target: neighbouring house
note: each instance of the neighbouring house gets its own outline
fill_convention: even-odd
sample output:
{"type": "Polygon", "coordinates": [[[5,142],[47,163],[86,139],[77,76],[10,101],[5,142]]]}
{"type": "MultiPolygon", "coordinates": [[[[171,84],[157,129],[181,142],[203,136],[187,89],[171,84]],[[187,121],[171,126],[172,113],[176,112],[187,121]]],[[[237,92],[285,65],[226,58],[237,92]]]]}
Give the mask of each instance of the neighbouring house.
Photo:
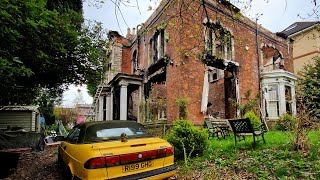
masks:
{"type": "Polygon", "coordinates": [[[110,50],[107,54],[109,61],[105,81],[98,88],[95,98],[96,121],[113,119],[124,120],[136,120],[141,123],[166,118],[169,122],[181,117],[182,111],[186,114],[186,118],[195,123],[201,124],[207,116],[212,116],[218,118],[235,118],[241,116],[240,106],[245,104],[252,100],[257,100],[256,106],[263,117],[270,121],[276,119],[284,113],[296,114],[295,97],[295,85],[296,77],[293,73],[292,48],[285,38],[280,37],[264,28],[241,14],[239,9],[226,0],[183,1],[173,0],[163,0],[158,7],[145,23],[139,25],[135,28],[129,29],[125,37],[114,31],[108,32],[110,50]]]}
{"type": "Polygon", "coordinates": [[[77,122],[93,121],[95,118],[94,110],[94,106],[90,104],[76,104],[75,107],[77,115],[77,122]]]}
{"type": "Polygon", "coordinates": [[[62,107],[56,106],[54,109],[54,111],[57,116],[57,120],[61,120],[64,125],[68,126],[68,128],[71,128],[76,124],[82,123],[88,121],[92,121],[95,119],[94,106],[91,104],[75,104],[75,106],[73,107],[62,107]]]}
{"type": "Polygon", "coordinates": [[[320,27],[320,22],[318,21],[314,21],[310,22],[296,22],[277,34],[292,41],[293,45],[292,47],[293,49],[293,59],[294,73],[297,74],[304,66],[304,65],[314,62],[313,57],[318,56],[319,56],[320,50],[320,31],[319,33],[320,27]]]}
{"type": "Polygon", "coordinates": [[[14,129],[21,128],[27,131],[38,132],[40,132],[40,114],[38,108],[38,106],[1,106],[0,109],[0,129],[5,129],[12,128],[14,129]]]}

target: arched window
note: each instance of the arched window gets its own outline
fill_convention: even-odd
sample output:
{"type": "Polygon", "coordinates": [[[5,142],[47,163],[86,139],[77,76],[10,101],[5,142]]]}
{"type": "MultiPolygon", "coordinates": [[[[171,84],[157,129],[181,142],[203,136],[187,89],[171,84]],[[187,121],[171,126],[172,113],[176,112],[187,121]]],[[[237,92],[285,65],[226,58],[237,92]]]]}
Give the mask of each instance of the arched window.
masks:
{"type": "Polygon", "coordinates": [[[158,29],[150,40],[149,43],[149,57],[148,55],[149,61],[149,65],[156,63],[157,61],[165,56],[165,31],[164,29],[160,29],[159,31],[158,29]]]}
{"type": "Polygon", "coordinates": [[[138,70],[138,63],[137,50],[135,50],[132,57],[132,73],[133,73],[138,70]]]}
{"type": "Polygon", "coordinates": [[[283,69],[284,67],[284,63],[282,55],[279,50],[271,46],[264,46],[261,48],[262,56],[263,71],[270,71],[279,69],[283,69]]]}
{"type": "Polygon", "coordinates": [[[233,37],[231,33],[220,25],[219,23],[208,23],[206,24],[205,25],[205,52],[209,55],[215,56],[220,58],[223,59],[232,60],[233,58],[233,37]]]}

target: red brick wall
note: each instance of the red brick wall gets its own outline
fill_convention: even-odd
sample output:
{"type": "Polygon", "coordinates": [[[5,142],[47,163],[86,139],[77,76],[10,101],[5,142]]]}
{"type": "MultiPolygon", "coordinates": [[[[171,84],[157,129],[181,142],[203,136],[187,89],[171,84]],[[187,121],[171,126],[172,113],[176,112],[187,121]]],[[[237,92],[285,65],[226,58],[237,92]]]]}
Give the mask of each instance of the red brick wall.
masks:
{"type": "Polygon", "coordinates": [[[213,83],[209,83],[209,90],[208,103],[211,103],[212,105],[208,107],[208,114],[218,113],[218,117],[223,118],[225,118],[225,111],[226,107],[225,100],[225,92],[224,83],[224,79],[221,79],[213,83]]]}
{"type": "Polygon", "coordinates": [[[122,55],[122,73],[123,73],[131,74],[132,72],[131,73],[132,60],[133,56],[132,58],[133,53],[132,49],[127,48],[123,48],[122,55]]]}

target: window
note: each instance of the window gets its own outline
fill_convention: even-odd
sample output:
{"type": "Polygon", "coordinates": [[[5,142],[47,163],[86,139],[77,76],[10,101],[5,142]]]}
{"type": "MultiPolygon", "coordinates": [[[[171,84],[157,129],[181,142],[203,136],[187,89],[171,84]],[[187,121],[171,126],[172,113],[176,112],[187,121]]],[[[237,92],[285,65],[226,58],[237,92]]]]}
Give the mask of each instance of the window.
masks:
{"type": "Polygon", "coordinates": [[[135,50],[132,57],[132,73],[133,73],[138,70],[138,63],[137,50],[135,50]]]}
{"type": "Polygon", "coordinates": [[[158,109],[158,119],[166,119],[166,114],[164,110],[162,110],[158,109]]]}
{"type": "Polygon", "coordinates": [[[219,68],[209,67],[208,80],[210,82],[214,82],[220,79],[224,78],[224,70],[218,69],[219,68]]]}
{"type": "Polygon", "coordinates": [[[153,64],[153,53],[154,55],[153,50],[153,39],[151,38],[149,42],[149,64],[153,64]]]}
{"type": "Polygon", "coordinates": [[[103,123],[91,125],[84,131],[86,131],[84,139],[85,142],[90,142],[94,141],[96,142],[101,141],[116,140],[121,139],[121,134],[125,133],[128,138],[136,138],[151,137],[151,135],[146,131],[142,125],[130,122],[121,122],[117,123],[107,123],[103,124],[103,123]]]}
{"type": "Polygon", "coordinates": [[[292,88],[289,86],[285,86],[285,99],[286,109],[286,113],[291,114],[292,114],[292,106],[293,102],[292,93],[292,88]]]}
{"type": "Polygon", "coordinates": [[[149,44],[149,64],[151,64],[155,63],[160,59],[164,57],[165,53],[165,33],[164,29],[163,29],[156,31],[156,32],[152,38],[150,39],[149,44]]]}
{"type": "Polygon", "coordinates": [[[164,49],[165,45],[165,33],[163,29],[159,31],[160,35],[158,39],[159,39],[159,49],[158,47],[159,51],[159,55],[160,59],[162,56],[163,58],[165,54],[164,54],[165,52],[164,51],[165,47],[164,49]]]}
{"type": "Polygon", "coordinates": [[[73,144],[77,143],[79,137],[80,131],[80,129],[78,128],[74,128],[68,135],[66,139],[67,139],[67,141],[73,144]]]}
{"type": "Polygon", "coordinates": [[[261,48],[262,52],[262,56],[263,70],[266,71],[270,71],[279,69],[283,69],[284,67],[284,61],[280,52],[280,51],[273,47],[265,46],[261,48]]]}
{"type": "Polygon", "coordinates": [[[219,58],[231,60],[233,59],[233,38],[230,32],[221,27],[221,25],[217,24],[210,24],[205,26],[205,52],[210,55],[219,57],[219,58]]]}
{"type": "Polygon", "coordinates": [[[278,85],[269,85],[268,88],[268,96],[269,94],[268,103],[268,110],[267,117],[278,117],[279,115],[279,100],[278,89],[278,85]]]}
{"type": "Polygon", "coordinates": [[[107,104],[107,96],[103,96],[103,120],[108,120],[106,118],[107,104]]]}
{"type": "Polygon", "coordinates": [[[159,32],[156,32],[154,36],[153,49],[153,62],[156,62],[158,58],[158,44],[159,32]]]}

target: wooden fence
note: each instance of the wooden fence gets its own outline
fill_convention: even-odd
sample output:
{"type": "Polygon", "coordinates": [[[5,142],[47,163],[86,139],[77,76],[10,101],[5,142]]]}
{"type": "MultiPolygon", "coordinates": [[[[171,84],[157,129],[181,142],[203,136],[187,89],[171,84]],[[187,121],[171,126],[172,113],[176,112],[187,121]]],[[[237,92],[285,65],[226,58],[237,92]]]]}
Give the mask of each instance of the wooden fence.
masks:
{"type": "Polygon", "coordinates": [[[148,132],[149,133],[155,136],[163,138],[170,132],[173,126],[172,124],[162,123],[155,123],[153,124],[144,124],[145,127],[148,132]]]}
{"type": "MultiPolygon", "coordinates": [[[[169,134],[173,127],[173,124],[165,123],[145,123],[144,126],[148,133],[152,134],[154,136],[163,138],[168,134],[169,134]]],[[[203,128],[203,125],[199,124],[201,125],[196,124],[195,126],[201,129],[203,128]]]]}

